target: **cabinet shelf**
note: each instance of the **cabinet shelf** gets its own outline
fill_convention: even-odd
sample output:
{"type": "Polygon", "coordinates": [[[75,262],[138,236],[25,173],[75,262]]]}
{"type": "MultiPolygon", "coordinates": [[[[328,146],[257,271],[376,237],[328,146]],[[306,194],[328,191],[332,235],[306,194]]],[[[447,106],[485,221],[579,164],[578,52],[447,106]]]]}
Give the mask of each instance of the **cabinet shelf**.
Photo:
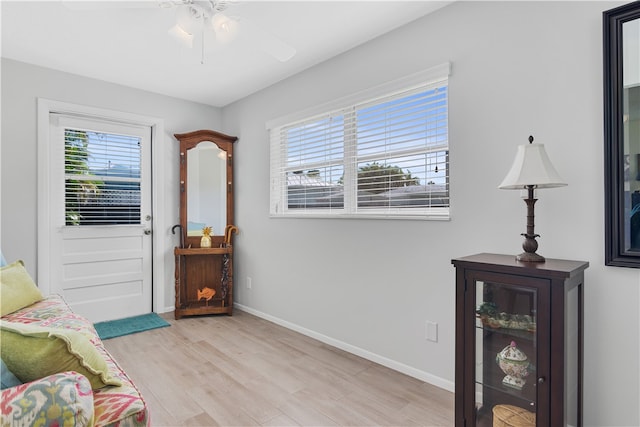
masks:
{"type": "Polygon", "coordinates": [[[201,306],[203,307],[190,307],[186,308],[176,309],[176,312],[180,317],[185,316],[203,315],[214,314],[231,314],[233,310],[229,307],[213,307],[211,306],[207,307],[201,306]]]}
{"type": "Polygon", "coordinates": [[[217,248],[175,248],[174,253],[177,255],[191,256],[196,255],[221,255],[228,254],[232,253],[232,247],[228,246],[227,247],[217,248]]]}
{"type": "Polygon", "coordinates": [[[523,330],[503,328],[494,328],[486,326],[480,325],[476,325],[476,329],[484,331],[485,336],[496,334],[502,336],[516,338],[521,340],[523,339],[527,341],[533,341],[535,337],[535,332],[523,330]]]}
{"type": "Polygon", "coordinates": [[[482,387],[485,392],[490,391],[494,394],[501,397],[493,400],[503,403],[509,401],[517,402],[516,406],[526,407],[527,406],[535,406],[535,386],[525,386],[522,391],[520,391],[503,386],[498,386],[490,383],[476,382],[477,385],[482,387]]]}

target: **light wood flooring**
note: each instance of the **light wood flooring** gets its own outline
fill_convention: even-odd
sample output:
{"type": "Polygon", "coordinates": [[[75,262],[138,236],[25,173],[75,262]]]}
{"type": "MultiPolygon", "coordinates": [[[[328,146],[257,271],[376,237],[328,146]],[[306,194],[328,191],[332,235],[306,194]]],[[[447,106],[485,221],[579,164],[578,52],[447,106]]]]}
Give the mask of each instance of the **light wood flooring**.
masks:
{"type": "Polygon", "coordinates": [[[242,311],[234,310],[233,316],[209,316],[185,318],[175,322],[172,314],[162,315],[172,326],[104,341],[106,347],[139,388],[150,408],[152,426],[453,426],[453,394],[449,392],[356,356],[242,311]]]}

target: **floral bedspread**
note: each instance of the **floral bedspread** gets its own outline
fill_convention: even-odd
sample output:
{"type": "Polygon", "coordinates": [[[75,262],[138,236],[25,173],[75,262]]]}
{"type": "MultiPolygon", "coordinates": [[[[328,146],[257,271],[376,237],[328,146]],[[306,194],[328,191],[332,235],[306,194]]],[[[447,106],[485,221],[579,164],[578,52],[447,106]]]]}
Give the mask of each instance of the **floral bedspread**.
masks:
{"type": "Polygon", "coordinates": [[[121,380],[123,385],[118,387],[108,386],[93,392],[95,426],[130,427],[147,426],[151,424],[147,406],[142,396],[135,385],[104,347],[91,322],[82,316],[73,313],[61,296],[51,295],[43,300],[18,311],[2,317],[2,319],[12,322],[33,324],[44,326],[71,329],[85,334],[104,357],[111,372],[121,380]]]}

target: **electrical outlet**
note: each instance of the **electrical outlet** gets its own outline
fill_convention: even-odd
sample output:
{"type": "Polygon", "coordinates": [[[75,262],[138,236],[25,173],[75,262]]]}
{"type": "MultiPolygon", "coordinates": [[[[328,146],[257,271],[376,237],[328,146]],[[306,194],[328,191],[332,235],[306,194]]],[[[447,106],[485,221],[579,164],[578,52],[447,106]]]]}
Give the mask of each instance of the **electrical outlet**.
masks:
{"type": "Polygon", "coordinates": [[[246,281],[246,285],[247,289],[252,289],[252,279],[251,277],[247,277],[246,281]]]}
{"type": "Polygon", "coordinates": [[[437,342],[438,340],[438,324],[434,322],[428,321],[426,321],[426,333],[425,338],[429,341],[433,342],[437,342]]]}

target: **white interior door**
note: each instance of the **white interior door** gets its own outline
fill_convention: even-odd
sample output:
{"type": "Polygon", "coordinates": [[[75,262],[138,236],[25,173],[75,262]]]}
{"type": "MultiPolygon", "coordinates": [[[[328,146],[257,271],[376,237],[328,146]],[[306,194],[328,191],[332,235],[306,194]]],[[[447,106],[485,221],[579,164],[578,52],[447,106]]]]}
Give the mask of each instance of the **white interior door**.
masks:
{"type": "Polygon", "coordinates": [[[50,114],[50,195],[49,199],[50,224],[48,228],[50,249],[50,290],[63,296],[73,310],[95,322],[139,315],[152,312],[152,258],[151,173],[151,128],[82,117],[50,114]]]}

